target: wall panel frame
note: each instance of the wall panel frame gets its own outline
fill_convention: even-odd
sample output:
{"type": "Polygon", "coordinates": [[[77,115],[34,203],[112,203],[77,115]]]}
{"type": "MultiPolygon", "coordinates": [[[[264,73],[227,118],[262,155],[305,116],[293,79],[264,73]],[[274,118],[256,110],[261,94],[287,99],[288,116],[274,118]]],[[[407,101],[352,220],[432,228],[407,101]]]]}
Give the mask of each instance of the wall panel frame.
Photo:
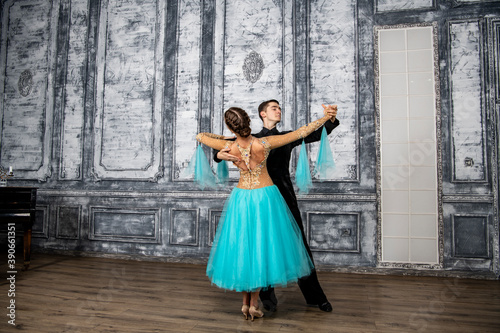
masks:
{"type": "Polygon", "coordinates": [[[160,208],[129,208],[111,207],[95,206],[91,205],[90,208],[89,240],[100,241],[107,241],[133,243],[159,244],[161,240],[160,224],[161,216],[160,208]]]}
{"type": "Polygon", "coordinates": [[[169,243],[170,245],[191,246],[197,247],[199,244],[199,234],[200,214],[198,209],[180,209],[174,208],[170,210],[170,228],[169,243]]]}
{"type": "Polygon", "coordinates": [[[51,163],[53,140],[52,142],[54,98],[54,76],[56,61],[55,57],[58,25],[59,0],[47,1],[8,1],[3,5],[1,39],[0,70],[3,78],[0,82],[0,117],[1,122],[0,131],[0,162],[6,166],[13,166],[15,174],[18,179],[36,180],[44,182],[52,175],[51,163]]]}
{"type": "Polygon", "coordinates": [[[92,174],[95,181],[106,179],[156,181],[163,175],[163,119],[164,63],[163,59],[165,19],[165,2],[160,0],[148,0],[138,7],[131,1],[124,2],[109,0],[102,0],[99,13],[98,36],[96,55],[96,90],[93,138],[93,159],[92,174]]]}
{"type": "Polygon", "coordinates": [[[58,239],[69,239],[76,240],[80,238],[80,233],[82,214],[82,209],[81,205],[77,206],[58,205],[56,208],[56,233],[55,237],[58,239]]]}

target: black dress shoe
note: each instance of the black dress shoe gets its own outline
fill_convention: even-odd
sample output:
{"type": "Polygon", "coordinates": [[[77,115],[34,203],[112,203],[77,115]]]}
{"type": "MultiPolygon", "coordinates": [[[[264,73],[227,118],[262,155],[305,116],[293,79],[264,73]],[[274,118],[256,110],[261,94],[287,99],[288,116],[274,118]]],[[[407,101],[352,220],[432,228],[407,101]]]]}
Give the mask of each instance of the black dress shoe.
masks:
{"type": "Polygon", "coordinates": [[[277,308],[277,305],[278,301],[274,292],[274,288],[267,288],[269,289],[262,290],[260,291],[259,296],[265,310],[268,311],[275,312],[277,308]]]}
{"type": "Polygon", "coordinates": [[[331,306],[330,302],[327,301],[321,304],[318,304],[319,309],[325,312],[331,312],[332,310],[332,304],[331,306]]]}
{"type": "Polygon", "coordinates": [[[266,311],[275,312],[277,308],[277,304],[276,304],[270,300],[263,300],[261,299],[263,306],[266,311]]]}

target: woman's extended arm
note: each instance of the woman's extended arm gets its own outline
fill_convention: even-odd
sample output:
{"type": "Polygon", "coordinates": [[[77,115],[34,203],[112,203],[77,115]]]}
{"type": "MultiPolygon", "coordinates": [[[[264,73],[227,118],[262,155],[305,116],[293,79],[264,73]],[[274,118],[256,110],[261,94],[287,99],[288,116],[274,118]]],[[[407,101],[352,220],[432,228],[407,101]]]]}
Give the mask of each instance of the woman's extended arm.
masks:
{"type": "Polygon", "coordinates": [[[221,150],[226,147],[228,143],[232,143],[232,141],[224,140],[225,137],[221,135],[218,135],[210,133],[199,133],[196,137],[197,141],[212,148],[217,150],[221,150]]]}
{"type": "Polygon", "coordinates": [[[322,126],[327,120],[331,119],[331,115],[325,115],[325,116],[304,126],[303,126],[295,131],[282,135],[270,136],[266,138],[269,145],[271,149],[277,148],[297,140],[306,137],[313,132],[322,126]]]}

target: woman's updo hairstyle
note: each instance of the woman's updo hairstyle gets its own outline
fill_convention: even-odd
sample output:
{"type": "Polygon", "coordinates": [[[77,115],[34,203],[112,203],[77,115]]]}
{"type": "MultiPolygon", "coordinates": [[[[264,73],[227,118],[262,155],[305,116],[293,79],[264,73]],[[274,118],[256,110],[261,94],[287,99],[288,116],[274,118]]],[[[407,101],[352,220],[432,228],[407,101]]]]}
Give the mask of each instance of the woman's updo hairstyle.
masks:
{"type": "Polygon", "coordinates": [[[231,107],[224,113],[224,119],[226,124],[231,131],[243,137],[248,137],[251,133],[250,123],[250,119],[247,113],[243,109],[236,107],[231,107]]]}

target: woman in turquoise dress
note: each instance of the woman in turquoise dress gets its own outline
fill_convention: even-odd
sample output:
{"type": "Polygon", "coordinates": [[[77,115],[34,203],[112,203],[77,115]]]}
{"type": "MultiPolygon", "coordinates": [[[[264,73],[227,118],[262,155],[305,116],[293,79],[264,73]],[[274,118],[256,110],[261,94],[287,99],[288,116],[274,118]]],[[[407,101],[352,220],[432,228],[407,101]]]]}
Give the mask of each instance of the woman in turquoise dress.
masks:
{"type": "Polygon", "coordinates": [[[206,272],[212,283],[223,289],[243,292],[243,305],[241,310],[246,319],[250,316],[252,320],[265,314],[258,308],[258,295],[261,288],[284,286],[295,282],[300,278],[310,274],[313,264],[305,248],[300,231],[285,201],[277,188],[273,183],[267,171],[266,162],[270,150],[305,137],[323,125],[331,117],[327,115],[293,132],[283,135],[255,138],[251,136],[250,119],[243,109],[232,107],[227,110],[224,115],[226,126],[236,137],[235,141],[225,140],[224,136],[207,133],[201,133],[196,136],[198,141],[216,150],[230,148],[229,153],[240,159],[232,163],[240,170],[240,178],[236,187],[232,191],[224,206],[208,261],[206,272]]]}

